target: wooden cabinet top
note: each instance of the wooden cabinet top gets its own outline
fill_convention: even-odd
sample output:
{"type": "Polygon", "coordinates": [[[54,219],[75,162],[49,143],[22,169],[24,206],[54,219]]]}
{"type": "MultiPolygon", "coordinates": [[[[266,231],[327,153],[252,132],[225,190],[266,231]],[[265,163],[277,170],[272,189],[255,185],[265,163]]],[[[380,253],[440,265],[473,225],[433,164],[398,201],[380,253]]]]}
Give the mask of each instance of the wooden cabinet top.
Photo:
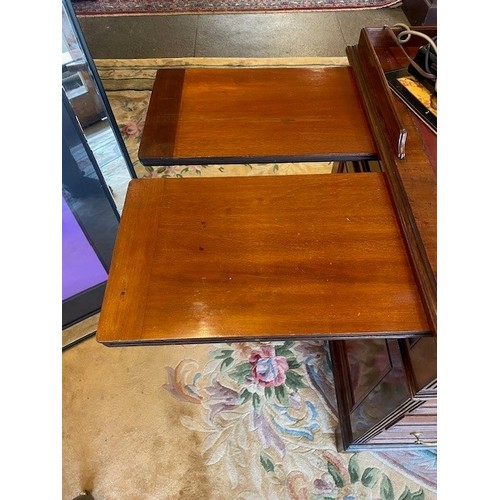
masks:
{"type": "Polygon", "coordinates": [[[142,344],[293,339],[426,335],[430,331],[383,174],[366,173],[353,175],[303,175],[250,177],[165,179],[143,179],[131,181],[125,203],[97,332],[97,340],[108,345],[138,345],[142,344]]]}
{"type": "MultiPolygon", "coordinates": [[[[423,123],[390,89],[384,72],[408,66],[408,60],[404,53],[413,58],[423,42],[422,38],[413,36],[403,49],[395,43],[394,36],[401,28],[393,30],[388,27],[361,29],[358,45],[346,49],[355,75],[374,136],[397,213],[433,332],[437,335],[437,135],[430,131],[423,123]],[[401,129],[406,137],[404,159],[395,154],[401,136],[401,129]]],[[[416,28],[430,37],[437,36],[437,28],[428,26],[416,28]]]]}
{"type": "Polygon", "coordinates": [[[186,164],[346,160],[375,158],[377,152],[350,67],[288,68],[212,68],[158,69],[152,93],[138,155],[144,165],[171,165],[186,164]]]}

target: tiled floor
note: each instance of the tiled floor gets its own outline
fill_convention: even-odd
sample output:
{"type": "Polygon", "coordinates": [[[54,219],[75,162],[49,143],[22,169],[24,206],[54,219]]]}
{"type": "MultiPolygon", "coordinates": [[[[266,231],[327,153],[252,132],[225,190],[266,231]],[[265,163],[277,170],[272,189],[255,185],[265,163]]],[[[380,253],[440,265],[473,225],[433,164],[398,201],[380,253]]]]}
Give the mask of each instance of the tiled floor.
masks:
{"type": "Polygon", "coordinates": [[[345,56],[345,46],[357,43],[361,27],[392,25],[399,22],[409,23],[401,7],[370,10],[327,12],[228,14],[175,15],[80,17],[79,22],[93,58],[202,57],[256,57],[345,56]]]}

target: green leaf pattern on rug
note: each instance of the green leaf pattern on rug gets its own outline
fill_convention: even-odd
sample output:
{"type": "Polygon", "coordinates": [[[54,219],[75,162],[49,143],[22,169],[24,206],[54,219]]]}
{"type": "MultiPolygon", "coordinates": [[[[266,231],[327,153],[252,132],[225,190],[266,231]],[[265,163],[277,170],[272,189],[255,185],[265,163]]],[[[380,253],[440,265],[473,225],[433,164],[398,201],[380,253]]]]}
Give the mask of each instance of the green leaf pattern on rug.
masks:
{"type": "Polygon", "coordinates": [[[424,492],[421,488],[416,492],[412,493],[406,485],[403,494],[397,499],[400,500],[424,500],[425,496],[424,492]]]}
{"type": "Polygon", "coordinates": [[[374,468],[367,468],[363,473],[361,479],[362,484],[365,486],[370,488],[374,486],[375,482],[377,481],[377,477],[379,472],[378,469],[374,468]]]}
{"type": "Polygon", "coordinates": [[[356,483],[360,478],[360,468],[357,459],[357,455],[353,455],[349,460],[348,469],[349,474],[351,483],[356,483]]]}
{"type": "MultiPolygon", "coordinates": [[[[238,382],[242,387],[240,394],[240,400],[245,401],[249,398],[245,395],[250,391],[254,394],[253,401],[254,409],[260,405],[260,395],[269,400],[276,398],[277,402],[285,407],[289,405],[289,399],[291,394],[309,386],[302,381],[302,375],[297,371],[301,366],[290,349],[293,342],[287,342],[277,346],[263,346],[259,349],[252,352],[249,361],[244,361],[238,364],[229,372],[229,376],[238,382]]],[[[221,370],[234,363],[234,359],[231,350],[225,349],[214,357],[223,360],[220,367],[221,370]]]]}
{"type": "Polygon", "coordinates": [[[274,463],[271,457],[264,452],[262,452],[260,456],[260,461],[263,467],[266,472],[274,472],[274,463]]]}
{"type": "Polygon", "coordinates": [[[328,463],[327,467],[329,473],[332,477],[337,488],[342,488],[344,485],[344,481],[341,474],[340,473],[333,464],[329,463],[328,463]]]}
{"type": "MultiPolygon", "coordinates": [[[[266,497],[275,498],[277,490],[279,498],[305,498],[312,500],[340,499],[345,500],[396,500],[393,481],[385,471],[376,467],[360,467],[359,454],[339,454],[331,451],[336,423],[335,417],[322,394],[333,394],[331,364],[325,344],[319,341],[301,342],[286,341],[266,343],[252,342],[213,345],[210,349],[210,358],[204,366],[199,366],[195,360],[184,359],[176,368],[168,367],[169,381],[165,386],[174,397],[186,402],[201,402],[203,417],[180,416],[184,426],[205,437],[200,448],[206,467],[220,467],[231,481],[236,499],[238,486],[242,481],[247,485],[249,476],[256,490],[266,497]]],[[[398,500],[424,500],[423,491],[405,486],[404,491],[398,491],[398,500]]]]}
{"type": "MultiPolygon", "coordinates": [[[[331,499],[354,500],[366,499],[375,500],[395,500],[394,488],[391,479],[385,474],[378,469],[373,467],[367,467],[361,474],[361,469],[358,462],[358,454],[353,454],[349,460],[347,471],[349,480],[346,480],[346,472],[343,465],[340,460],[329,453],[325,453],[328,475],[324,474],[319,478],[314,481],[316,492],[313,496],[313,500],[327,500],[331,499]]],[[[425,500],[422,488],[415,492],[411,492],[407,485],[398,500],[425,500]]]]}
{"type": "Polygon", "coordinates": [[[383,474],[380,487],[380,496],[382,500],[394,500],[394,492],[392,484],[390,480],[387,476],[388,475],[383,474]]]}

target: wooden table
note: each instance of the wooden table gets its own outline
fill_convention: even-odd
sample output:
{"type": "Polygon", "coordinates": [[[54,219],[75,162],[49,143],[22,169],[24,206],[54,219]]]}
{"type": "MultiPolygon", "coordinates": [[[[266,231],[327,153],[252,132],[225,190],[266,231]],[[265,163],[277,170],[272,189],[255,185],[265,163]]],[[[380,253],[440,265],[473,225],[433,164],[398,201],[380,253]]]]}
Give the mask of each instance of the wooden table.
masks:
{"type": "Polygon", "coordinates": [[[427,335],[430,331],[383,174],[368,173],[355,175],[304,175],[224,178],[146,179],[131,181],[121,221],[97,334],[98,341],[110,345],[261,340],[365,337],[370,336],[398,337],[427,335]]]}
{"type": "MultiPolygon", "coordinates": [[[[329,339],[339,412],[338,448],[350,451],[411,446],[426,446],[436,438],[437,396],[436,341],[437,326],[436,273],[436,137],[428,134],[413,114],[390,92],[383,72],[408,64],[385,27],[362,29],[358,45],[347,48],[351,68],[160,70],[154,87],[138,158],[146,165],[197,164],[247,162],[381,159],[384,173],[294,176],[180,179],[145,179],[132,181],[126,198],[96,338],[108,346],[229,341],[299,339],[329,339]]],[[[407,51],[415,53],[421,41],[413,40],[407,51]]],[[[436,28],[423,28],[432,37],[436,28]]]]}
{"type": "Polygon", "coordinates": [[[170,69],[158,70],[152,93],[138,155],[144,165],[167,165],[221,163],[356,160],[373,159],[377,157],[377,152],[350,67],[327,67],[323,68],[292,68],[170,69]]]}

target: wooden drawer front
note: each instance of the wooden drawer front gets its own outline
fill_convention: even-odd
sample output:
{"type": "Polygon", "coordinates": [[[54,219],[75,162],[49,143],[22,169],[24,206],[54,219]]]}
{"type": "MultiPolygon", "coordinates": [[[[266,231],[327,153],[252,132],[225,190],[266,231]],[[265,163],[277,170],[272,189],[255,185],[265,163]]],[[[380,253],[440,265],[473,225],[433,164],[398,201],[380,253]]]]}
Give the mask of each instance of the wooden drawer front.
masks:
{"type": "Polygon", "coordinates": [[[426,444],[436,444],[437,440],[437,423],[436,400],[431,400],[407,414],[395,424],[384,430],[368,442],[371,444],[415,444],[416,437],[410,433],[419,432],[421,441],[426,444]]]}
{"type": "Polygon", "coordinates": [[[425,402],[417,408],[408,413],[412,415],[437,415],[437,398],[433,399],[431,399],[425,402]]]}

